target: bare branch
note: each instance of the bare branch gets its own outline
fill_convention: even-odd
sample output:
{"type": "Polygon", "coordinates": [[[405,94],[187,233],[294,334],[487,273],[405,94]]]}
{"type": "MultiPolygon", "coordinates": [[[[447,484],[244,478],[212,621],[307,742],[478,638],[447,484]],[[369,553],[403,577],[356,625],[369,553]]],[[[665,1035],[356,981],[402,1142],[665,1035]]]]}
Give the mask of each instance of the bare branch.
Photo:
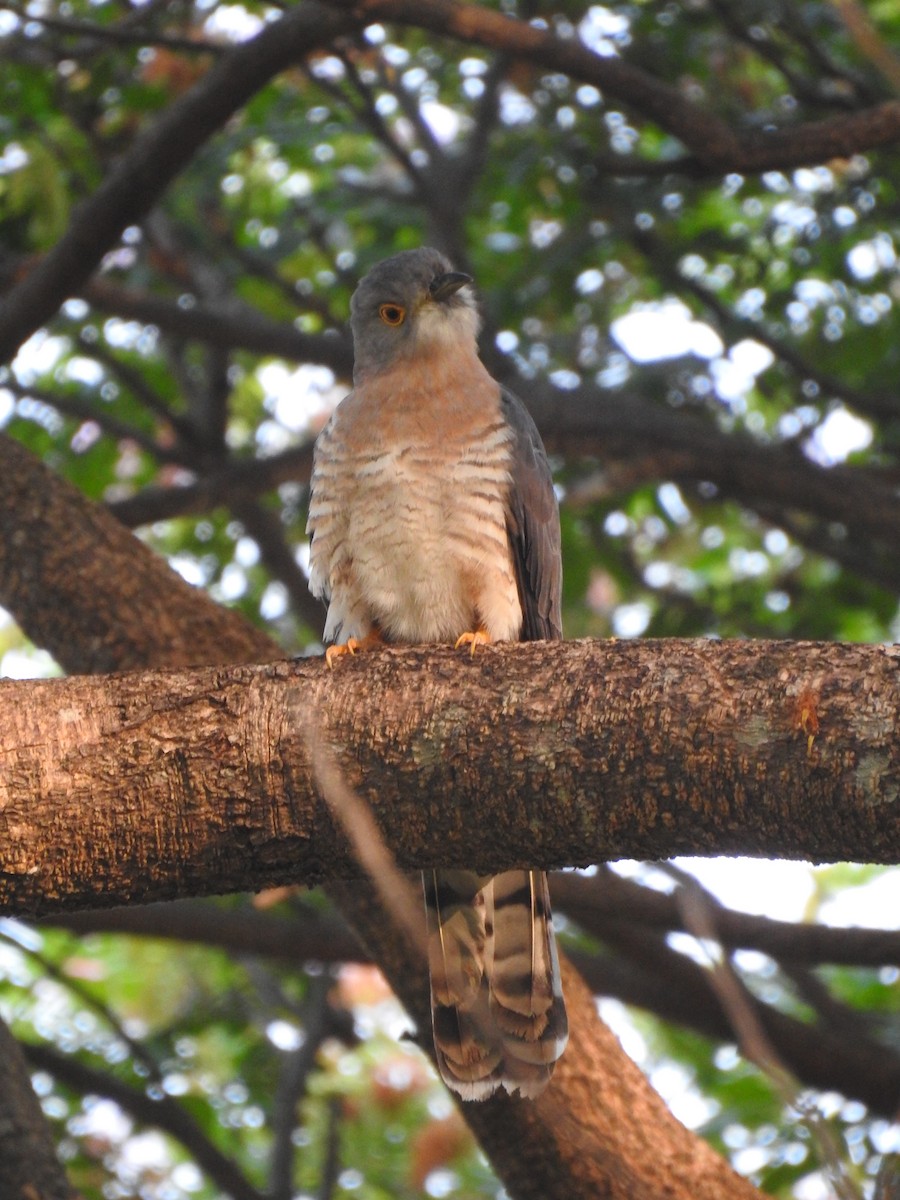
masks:
{"type": "Polygon", "coordinates": [[[615,56],[600,57],[575,38],[564,39],[538,26],[472,5],[460,5],[447,0],[328,0],[330,6],[354,12],[369,21],[394,21],[491,48],[564,73],[577,80],[596,85],[606,95],[621,100],[683,142],[702,166],[720,171],[756,172],[821,162],[896,142],[900,136],[900,102],[888,101],[855,113],[764,132],[734,130],[709,110],[687,100],[681,91],[615,56]]]}
{"type": "MultiPolygon", "coordinates": [[[[900,964],[900,933],[887,929],[832,926],[774,920],[729,909],[709,896],[706,902],[713,907],[717,937],[725,947],[755,949],[787,964],[837,964],[875,967],[900,964]]],[[[610,921],[620,921],[625,913],[630,923],[661,931],[687,931],[676,896],[623,878],[607,867],[590,876],[569,873],[553,874],[552,881],[554,908],[564,912],[584,928],[602,938],[610,921]]]]}
{"type": "MultiPolygon", "coordinates": [[[[170,487],[149,487],[126,499],[110,502],[108,508],[124,525],[133,528],[159,520],[182,515],[203,513],[220,505],[232,503],[239,518],[244,519],[237,507],[241,498],[253,498],[287,483],[308,484],[311,470],[312,444],[308,443],[266,458],[231,458],[194,482],[170,487]]],[[[248,521],[248,532],[255,535],[248,521]]]]}
{"type": "Polygon", "coordinates": [[[349,337],[334,333],[316,334],[303,333],[289,324],[271,320],[240,301],[217,305],[206,303],[181,304],[175,299],[131,290],[98,279],[81,289],[80,294],[97,310],[126,318],[131,317],[178,337],[203,341],[227,349],[241,349],[303,362],[319,362],[332,367],[339,374],[349,376],[352,366],[352,351],[349,337]]]}
{"type": "Polygon", "coordinates": [[[226,906],[207,900],[178,900],[165,903],[68,913],[41,923],[57,926],[79,935],[87,935],[94,932],[114,932],[180,941],[191,941],[218,946],[240,956],[258,955],[295,965],[309,963],[371,962],[370,956],[340,917],[295,904],[289,917],[244,906],[226,906]]]}

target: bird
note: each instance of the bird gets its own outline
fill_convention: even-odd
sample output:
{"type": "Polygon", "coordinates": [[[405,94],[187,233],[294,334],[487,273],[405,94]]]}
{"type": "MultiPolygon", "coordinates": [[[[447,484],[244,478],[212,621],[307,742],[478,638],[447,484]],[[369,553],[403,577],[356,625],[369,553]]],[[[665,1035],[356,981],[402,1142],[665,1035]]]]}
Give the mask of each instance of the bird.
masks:
{"type": "MultiPolygon", "coordinates": [[[[443,253],[428,246],[400,252],[372,266],[350,299],[354,357],[353,385],[315,441],[308,513],[310,591],[326,603],[326,661],[334,669],[342,657],[386,643],[448,643],[471,649],[493,642],[561,639],[561,542],[558,507],[548,459],[536,427],[522,401],[492,377],[478,355],[480,320],[471,275],[455,269],[443,253]]],[[[533,1099],[543,1091],[567,1043],[568,1029],[545,871],[521,869],[490,876],[459,868],[423,872],[435,1057],[444,1083],[463,1100],[485,1100],[499,1090],[533,1099]]]]}

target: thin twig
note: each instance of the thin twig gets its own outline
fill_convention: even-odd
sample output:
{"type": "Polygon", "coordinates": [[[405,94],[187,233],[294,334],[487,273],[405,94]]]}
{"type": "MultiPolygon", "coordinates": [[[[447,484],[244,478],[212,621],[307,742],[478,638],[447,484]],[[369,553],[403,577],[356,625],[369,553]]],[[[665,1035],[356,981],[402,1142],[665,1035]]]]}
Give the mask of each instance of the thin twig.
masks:
{"type": "Polygon", "coordinates": [[[329,1098],[328,1107],[329,1118],[326,1135],[324,1160],[316,1200],[331,1200],[334,1194],[340,1172],[340,1132],[343,1113],[343,1097],[335,1095],[329,1098]]]}
{"type": "Polygon", "coordinates": [[[148,29],[130,29],[118,24],[104,26],[97,23],[62,17],[32,14],[23,6],[10,0],[1,0],[0,9],[12,12],[24,23],[41,25],[46,29],[85,39],[139,47],[158,46],[183,53],[205,53],[219,56],[228,51],[228,46],[202,40],[155,32],[148,29]]]}
{"type": "Polygon", "coordinates": [[[299,1048],[286,1056],[279,1075],[273,1100],[271,1161],[268,1193],[271,1200],[290,1200],[293,1193],[293,1162],[296,1149],[293,1142],[293,1134],[297,1123],[296,1112],[299,1101],[306,1091],[310,1074],[323,1041],[328,1035],[330,1030],[328,997],[332,982],[331,974],[324,970],[318,975],[309,975],[307,995],[302,1014],[304,1039],[299,1048]]]}

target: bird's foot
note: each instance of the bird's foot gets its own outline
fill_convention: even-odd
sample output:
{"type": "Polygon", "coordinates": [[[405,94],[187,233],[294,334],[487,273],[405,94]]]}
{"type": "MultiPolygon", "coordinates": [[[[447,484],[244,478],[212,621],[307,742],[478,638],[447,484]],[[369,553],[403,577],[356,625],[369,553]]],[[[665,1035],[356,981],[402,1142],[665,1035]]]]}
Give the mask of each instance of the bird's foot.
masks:
{"type": "Polygon", "coordinates": [[[345,654],[355,655],[358,651],[364,651],[383,644],[383,638],[378,630],[374,630],[360,638],[351,637],[344,643],[336,644],[328,647],[325,652],[326,665],[333,670],[335,662],[345,654]]]}
{"type": "Polygon", "coordinates": [[[492,639],[485,629],[476,629],[478,630],[465,632],[460,635],[455,644],[455,648],[457,649],[465,645],[471,645],[470,655],[474,656],[477,645],[489,645],[492,639]]]}

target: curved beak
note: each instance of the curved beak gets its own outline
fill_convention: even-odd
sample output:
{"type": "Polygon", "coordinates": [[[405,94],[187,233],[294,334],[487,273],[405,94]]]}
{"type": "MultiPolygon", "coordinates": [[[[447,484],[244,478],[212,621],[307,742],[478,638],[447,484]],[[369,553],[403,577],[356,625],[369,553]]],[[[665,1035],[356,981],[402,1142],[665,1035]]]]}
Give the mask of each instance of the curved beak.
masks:
{"type": "Polygon", "coordinates": [[[429,291],[432,299],[439,302],[446,300],[463,287],[473,282],[473,278],[469,275],[462,272],[451,271],[438,276],[430,284],[429,291]]]}

